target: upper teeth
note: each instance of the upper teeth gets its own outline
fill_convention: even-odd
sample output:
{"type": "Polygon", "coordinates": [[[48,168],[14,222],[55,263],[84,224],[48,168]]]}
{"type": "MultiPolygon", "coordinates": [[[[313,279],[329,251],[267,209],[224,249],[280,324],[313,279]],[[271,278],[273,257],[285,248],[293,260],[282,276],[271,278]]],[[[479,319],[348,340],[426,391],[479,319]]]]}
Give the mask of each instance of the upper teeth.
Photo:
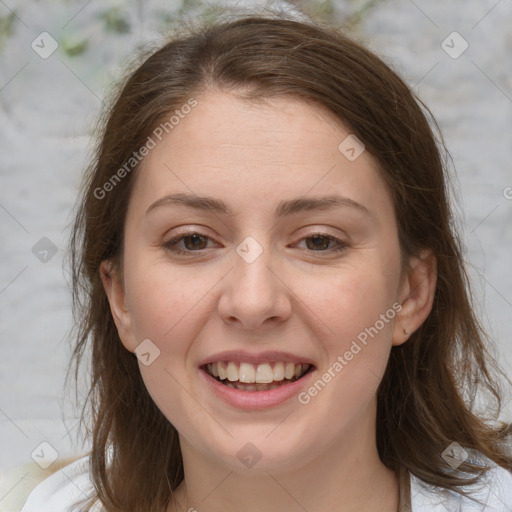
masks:
{"type": "Polygon", "coordinates": [[[250,363],[229,361],[230,362],[221,361],[207,364],[207,369],[208,373],[223,380],[227,379],[232,382],[238,381],[245,383],[269,383],[286,379],[298,378],[309,369],[310,364],[297,364],[290,362],[286,363],[282,362],[271,363],[265,363],[254,365],[250,363]]]}

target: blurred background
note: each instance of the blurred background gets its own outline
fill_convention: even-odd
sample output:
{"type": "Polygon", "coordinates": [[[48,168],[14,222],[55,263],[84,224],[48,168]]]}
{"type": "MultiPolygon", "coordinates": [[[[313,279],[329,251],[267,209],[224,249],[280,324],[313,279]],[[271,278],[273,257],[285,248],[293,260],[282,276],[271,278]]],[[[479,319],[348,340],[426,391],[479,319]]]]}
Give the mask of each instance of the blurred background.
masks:
{"type": "MultiPolygon", "coordinates": [[[[68,271],[63,266],[73,209],[83,169],[91,156],[95,123],[104,98],[140,49],[157,46],[182,17],[214,16],[218,6],[264,7],[287,10],[304,7],[329,22],[343,25],[349,33],[363,41],[406,79],[432,111],[441,128],[456,171],[454,202],[462,229],[476,299],[484,324],[495,341],[495,350],[507,373],[512,374],[512,92],[512,0],[392,0],[372,1],[354,0],[247,2],[184,0],[153,1],[89,0],[0,0],[0,464],[0,479],[14,468],[23,467],[23,479],[52,460],[84,452],[88,446],[78,443],[78,414],[63,383],[71,350],[67,334],[72,324],[68,271]]],[[[512,396],[507,395],[503,417],[512,421],[512,396]]],[[[0,511],[8,498],[9,488],[0,495],[0,511]]]]}

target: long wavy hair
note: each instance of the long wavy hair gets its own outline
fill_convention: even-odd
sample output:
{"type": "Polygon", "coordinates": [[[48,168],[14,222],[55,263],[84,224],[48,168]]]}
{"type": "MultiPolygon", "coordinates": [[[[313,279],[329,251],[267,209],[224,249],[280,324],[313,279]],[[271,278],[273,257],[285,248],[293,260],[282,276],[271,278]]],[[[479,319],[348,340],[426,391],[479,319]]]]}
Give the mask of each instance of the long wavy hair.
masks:
{"type": "Polygon", "coordinates": [[[123,230],[132,187],[140,163],[103,193],[106,184],[146,141],[157,126],[193,97],[213,88],[234,93],[248,101],[282,96],[324,106],[355,134],[378,163],[393,200],[404,259],[429,247],[437,259],[437,286],[431,314],[406,343],[392,348],[387,368],[378,390],[377,444],[381,462],[394,471],[408,471],[428,483],[465,494],[461,486],[473,483],[491,466],[474,464],[468,458],[455,472],[441,456],[450,443],[457,443],[470,453],[478,453],[512,471],[512,462],[505,443],[511,427],[497,421],[501,406],[501,377],[506,377],[489,348],[490,342],[475,315],[460,240],[449,202],[449,158],[434,118],[408,85],[381,59],[338,29],[312,18],[302,19],[271,12],[258,13],[192,24],[183,28],[127,75],[100,121],[98,144],[83,183],[70,242],[74,313],[76,321],[74,353],[70,371],[77,378],[87,359],[90,382],[82,415],[92,443],[91,472],[96,497],[107,511],[164,511],[176,488],[185,476],[177,431],[156,406],[145,388],[135,356],[121,344],[100,277],[100,263],[106,259],[122,270],[123,230]],[[475,398],[488,397],[494,405],[479,413],[475,408],[475,398]]]}

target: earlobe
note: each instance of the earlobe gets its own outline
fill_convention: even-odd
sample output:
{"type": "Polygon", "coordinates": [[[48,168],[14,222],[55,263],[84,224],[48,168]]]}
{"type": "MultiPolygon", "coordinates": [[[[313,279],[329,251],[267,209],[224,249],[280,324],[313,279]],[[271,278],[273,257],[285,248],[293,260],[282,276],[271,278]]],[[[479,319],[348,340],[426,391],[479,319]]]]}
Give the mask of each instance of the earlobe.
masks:
{"type": "Polygon", "coordinates": [[[411,257],[402,284],[400,292],[400,302],[402,306],[401,310],[398,312],[393,334],[393,345],[399,345],[405,342],[423,323],[427,318],[431,311],[435,294],[437,278],[437,261],[434,254],[431,250],[424,250],[420,252],[419,256],[411,257]]]}
{"type": "Polygon", "coordinates": [[[130,313],[126,307],[125,302],[125,291],[122,279],[110,260],[104,260],[100,266],[100,274],[104,289],[110,305],[110,310],[117,328],[119,336],[124,346],[129,350],[133,352],[135,345],[133,342],[133,337],[130,313]]]}

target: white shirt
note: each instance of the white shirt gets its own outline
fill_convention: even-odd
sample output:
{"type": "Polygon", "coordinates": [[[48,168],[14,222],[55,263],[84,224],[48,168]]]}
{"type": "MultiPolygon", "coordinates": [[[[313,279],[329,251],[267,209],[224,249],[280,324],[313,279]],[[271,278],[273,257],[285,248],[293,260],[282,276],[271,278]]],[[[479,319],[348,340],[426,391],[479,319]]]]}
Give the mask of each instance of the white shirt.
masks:
{"type": "MultiPolygon", "coordinates": [[[[483,505],[477,503],[456,493],[428,485],[410,473],[412,512],[512,512],[512,473],[491,462],[493,467],[481,479],[481,484],[471,487],[471,496],[481,501],[483,505]]],[[[71,512],[71,507],[74,503],[93,493],[93,485],[90,478],[88,468],[88,457],[85,456],[58,471],[39,484],[30,494],[21,512],[71,512]]],[[[101,506],[95,506],[89,512],[101,512],[101,506]]]]}

